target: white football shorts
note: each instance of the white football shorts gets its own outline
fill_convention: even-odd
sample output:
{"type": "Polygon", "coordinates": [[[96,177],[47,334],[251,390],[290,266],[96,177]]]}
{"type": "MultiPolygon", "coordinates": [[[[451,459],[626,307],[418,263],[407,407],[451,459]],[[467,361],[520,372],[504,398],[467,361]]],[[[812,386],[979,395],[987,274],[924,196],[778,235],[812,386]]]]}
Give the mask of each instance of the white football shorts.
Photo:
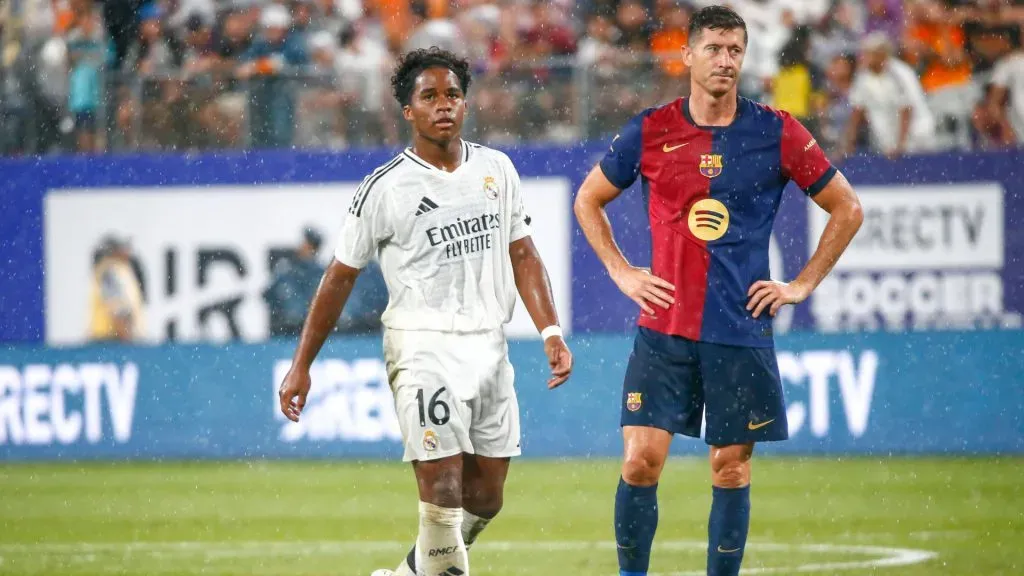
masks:
{"type": "Polygon", "coordinates": [[[520,456],[520,414],[514,384],[514,370],[508,359],[508,346],[502,330],[465,334],[444,332],[392,330],[386,328],[383,339],[386,367],[404,443],[404,461],[429,461],[464,453],[496,458],[520,456]]]}

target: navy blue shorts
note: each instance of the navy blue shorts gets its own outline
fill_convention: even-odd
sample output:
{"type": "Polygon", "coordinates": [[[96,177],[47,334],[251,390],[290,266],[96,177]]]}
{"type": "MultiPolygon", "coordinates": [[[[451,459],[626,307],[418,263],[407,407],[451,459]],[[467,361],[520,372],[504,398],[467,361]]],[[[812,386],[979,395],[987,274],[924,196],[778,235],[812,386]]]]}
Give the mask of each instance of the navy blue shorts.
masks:
{"type": "Polygon", "coordinates": [[[628,365],[623,388],[621,425],[654,427],[696,438],[700,438],[702,414],[706,417],[705,443],[718,446],[788,439],[788,426],[782,387],[774,349],[734,346],[694,341],[640,327],[628,365]]]}

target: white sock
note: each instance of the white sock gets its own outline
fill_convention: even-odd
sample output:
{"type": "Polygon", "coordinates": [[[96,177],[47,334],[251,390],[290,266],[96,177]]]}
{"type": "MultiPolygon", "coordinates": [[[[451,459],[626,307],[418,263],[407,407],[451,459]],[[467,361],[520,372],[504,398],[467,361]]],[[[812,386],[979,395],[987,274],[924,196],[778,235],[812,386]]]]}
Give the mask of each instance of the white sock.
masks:
{"type": "MultiPolygon", "coordinates": [[[[490,523],[491,519],[483,518],[463,509],[462,511],[463,519],[461,529],[463,541],[468,551],[479,535],[486,527],[490,523]]],[[[395,570],[395,576],[418,576],[409,564],[408,560],[403,560],[395,570]]]]}
{"type": "Polygon", "coordinates": [[[419,503],[419,531],[416,557],[418,574],[422,576],[469,576],[468,556],[462,534],[463,511],[459,508],[446,508],[423,502],[419,503]]]}
{"type": "Polygon", "coordinates": [[[468,550],[476,540],[480,533],[484,530],[491,520],[477,516],[463,508],[462,534],[465,545],[468,550]]]}

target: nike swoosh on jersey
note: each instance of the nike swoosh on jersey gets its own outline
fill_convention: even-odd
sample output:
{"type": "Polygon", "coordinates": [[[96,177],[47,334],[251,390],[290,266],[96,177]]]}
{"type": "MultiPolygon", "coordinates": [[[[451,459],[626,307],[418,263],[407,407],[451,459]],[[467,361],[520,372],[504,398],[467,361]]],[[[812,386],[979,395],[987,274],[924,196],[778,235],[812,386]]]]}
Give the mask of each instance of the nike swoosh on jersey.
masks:
{"type": "Polygon", "coordinates": [[[688,145],[688,143],[685,143],[670,147],[666,142],[663,146],[663,152],[670,152],[688,145]]]}

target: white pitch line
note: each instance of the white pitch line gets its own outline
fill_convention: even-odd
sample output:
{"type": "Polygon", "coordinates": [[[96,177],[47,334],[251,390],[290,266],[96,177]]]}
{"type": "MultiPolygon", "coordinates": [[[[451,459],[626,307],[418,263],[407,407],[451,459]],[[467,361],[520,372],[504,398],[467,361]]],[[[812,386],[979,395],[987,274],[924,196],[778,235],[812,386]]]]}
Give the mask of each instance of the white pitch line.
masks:
{"type": "MultiPolygon", "coordinates": [[[[177,542],[77,543],[22,543],[0,544],[0,565],[12,560],[9,555],[21,553],[72,555],[75,560],[88,563],[98,561],[97,554],[110,553],[179,557],[192,554],[202,554],[208,559],[324,554],[358,551],[380,551],[403,550],[410,544],[404,541],[309,541],[293,542],[271,541],[241,541],[231,542],[175,541],[177,542]]],[[[837,544],[796,544],[751,542],[746,549],[779,552],[799,551],[820,554],[840,553],[873,556],[865,560],[800,564],[793,566],[753,567],[744,569],[744,574],[772,574],[821,571],[837,571],[904,566],[925,562],[939,556],[935,551],[900,548],[837,544]]],[[[506,551],[525,550],[534,551],[615,550],[614,541],[485,541],[475,545],[474,550],[506,551]]],[[[707,544],[702,541],[675,540],[656,542],[655,549],[673,551],[704,550],[707,544]]],[[[649,576],[704,576],[704,570],[669,574],[652,574],[649,576]]]]}
{"type": "MultiPolygon", "coordinates": [[[[839,553],[873,555],[881,557],[868,560],[801,564],[794,566],[770,567],[750,567],[742,569],[744,574],[780,574],[797,572],[836,571],[904,566],[926,562],[937,557],[938,553],[932,551],[900,548],[831,544],[796,544],[750,543],[746,549],[780,551],[799,551],[819,553],[839,553]]],[[[653,573],[648,576],[704,576],[706,571],[692,571],[688,572],[665,574],[653,573]]],[[[702,549],[706,544],[700,542],[702,549]]]]}

